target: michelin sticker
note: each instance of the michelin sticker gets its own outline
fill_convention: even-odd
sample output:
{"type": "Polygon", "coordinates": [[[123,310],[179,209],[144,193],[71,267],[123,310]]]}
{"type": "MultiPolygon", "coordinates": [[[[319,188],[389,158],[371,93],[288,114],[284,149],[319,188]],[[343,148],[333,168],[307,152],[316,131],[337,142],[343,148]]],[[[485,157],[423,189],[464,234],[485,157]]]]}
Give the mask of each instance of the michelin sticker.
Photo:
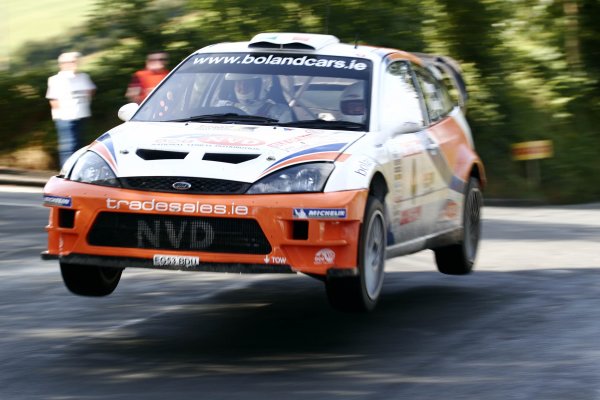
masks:
{"type": "Polygon", "coordinates": [[[317,208],[319,209],[311,208],[293,208],[293,217],[297,219],[322,218],[346,218],[347,214],[347,210],[342,208],[327,209],[323,208],[317,208]]]}
{"type": "Polygon", "coordinates": [[[72,199],[68,197],[64,197],[45,195],[43,201],[46,206],[72,207],[72,199]]]}

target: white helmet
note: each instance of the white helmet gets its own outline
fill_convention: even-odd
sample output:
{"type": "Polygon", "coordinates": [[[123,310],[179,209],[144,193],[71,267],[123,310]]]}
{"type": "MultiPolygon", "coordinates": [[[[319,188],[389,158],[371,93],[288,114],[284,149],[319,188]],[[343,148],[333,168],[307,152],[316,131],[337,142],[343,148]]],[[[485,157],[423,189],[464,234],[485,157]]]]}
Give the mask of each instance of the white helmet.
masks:
{"type": "Polygon", "coordinates": [[[366,105],[364,97],[364,81],[357,81],[343,90],[340,100],[340,112],[344,115],[343,120],[352,122],[363,123],[366,115],[366,105]]]}
{"type": "Polygon", "coordinates": [[[266,77],[259,75],[232,73],[228,73],[225,77],[226,80],[234,81],[234,89],[237,100],[244,105],[249,105],[260,99],[266,98],[266,94],[269,87],[266,83],[266,77]]]}

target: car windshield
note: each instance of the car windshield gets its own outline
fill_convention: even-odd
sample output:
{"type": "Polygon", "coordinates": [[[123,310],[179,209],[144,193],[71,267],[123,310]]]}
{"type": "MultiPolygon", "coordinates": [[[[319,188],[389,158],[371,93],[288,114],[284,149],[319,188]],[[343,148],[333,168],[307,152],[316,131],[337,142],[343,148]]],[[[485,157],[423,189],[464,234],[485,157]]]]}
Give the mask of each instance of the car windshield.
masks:
{"type": "Polygon", "coordinates": [[[140,108],[132,120],[139,121],[159,121],[263,124],[330,129],[366,130],[369,122],[369,98],[372,69],[372,62],[366,59],[332,56],[296,54],[245,53],[197,54],[190,57],[159,86],[140,108]]]}

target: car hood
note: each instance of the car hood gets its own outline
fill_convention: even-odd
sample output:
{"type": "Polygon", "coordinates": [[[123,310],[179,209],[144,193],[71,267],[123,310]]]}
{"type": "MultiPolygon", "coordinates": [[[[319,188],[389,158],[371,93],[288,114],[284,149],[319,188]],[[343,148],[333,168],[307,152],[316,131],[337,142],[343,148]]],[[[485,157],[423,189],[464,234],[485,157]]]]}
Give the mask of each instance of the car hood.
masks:
{"type": "Polygon", "coordinates": [[[118,177],[156,176],[198,177],[230,180],[251,183],[272,172],[291,165],[300,163],[336,160],[352,143],[364,136],[365,132],[355,132],[264,126],[194,123],[154,123],[130,121],[115,128],[97,139],[89,148],[104,158],[113,169],[118,177]]]}

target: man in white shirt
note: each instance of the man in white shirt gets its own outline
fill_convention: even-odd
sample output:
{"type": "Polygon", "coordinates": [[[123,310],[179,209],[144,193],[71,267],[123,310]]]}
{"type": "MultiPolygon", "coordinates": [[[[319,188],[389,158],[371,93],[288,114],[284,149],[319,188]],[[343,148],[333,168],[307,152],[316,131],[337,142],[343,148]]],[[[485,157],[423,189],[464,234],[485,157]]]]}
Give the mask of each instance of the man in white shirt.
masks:
{"type": "Polygon", "coordinates": [[[90,78],[86,73],[77,72],[79,53],[74,52],[60,54],[58,60],[60,71],[48,79],[48,88],[46,96],[50,103],[52,116],[58,133],[58,149],[60,164],[63,165],[67,158],[83,145],[81,138],[82,123],[84,119],[91,116],[90,103],[96,87],[90,78]]]}

